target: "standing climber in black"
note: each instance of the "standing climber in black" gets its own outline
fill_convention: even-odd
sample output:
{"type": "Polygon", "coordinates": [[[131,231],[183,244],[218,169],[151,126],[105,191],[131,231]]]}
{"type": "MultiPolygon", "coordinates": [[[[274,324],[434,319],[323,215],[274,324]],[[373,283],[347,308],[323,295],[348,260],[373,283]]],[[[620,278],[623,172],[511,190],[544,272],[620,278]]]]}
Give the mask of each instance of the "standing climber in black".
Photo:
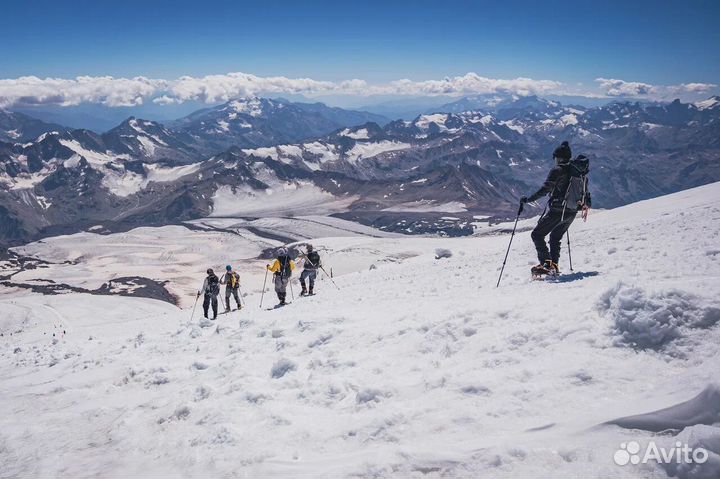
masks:
{"type": "Polygon", "coordinates": [[[317,275],[317,271],[321,266],[321,262],[319,254],[316,252],[311,244],[306,244],[307,253],[302,255],[304,262],[304,268],[300,277],[301,289],[301,296],[312,295],[314,294],[314,286],[317,275]],[[306,278],[308,282],[309,289],[306,288],[306,278]]]}
{"type": "Polygon", "coordinates": [[[547,178],[541,188],[536,192],[528,197],[524,196],[520,199],[521,203],[533,202],[544,196],[549,195],[549,200],[544,211],[531,235],[537,251],[539,264],[531,268],[531,273],[536,276],[550,274],[554,275],[559,274],[559,261],[562,237],[567,231],[574,220],[578,211],[582,211],[582,218],[586,221],[588,211],[591,206],[591,197],[588,187],[589,160],[581,154],[574,161],[568,141],[563,141],[553,154],[556,165],[549,173],[547,178]],[[549,235],[549,249],[544,238],[549,235]]]}
{"type": "Polygon", "coordinates": [[[212,320],[217,319],[218,309],[218,296],[220,291],[219,278],[217,277],[212,269],[207,269],[207,276],[204,281],[202,291],[198,291],[198,298],[202,292],[204,295],[203,306],[204,316],[207,320],[210,306],[212,304],[213,316],[212,320]]]}

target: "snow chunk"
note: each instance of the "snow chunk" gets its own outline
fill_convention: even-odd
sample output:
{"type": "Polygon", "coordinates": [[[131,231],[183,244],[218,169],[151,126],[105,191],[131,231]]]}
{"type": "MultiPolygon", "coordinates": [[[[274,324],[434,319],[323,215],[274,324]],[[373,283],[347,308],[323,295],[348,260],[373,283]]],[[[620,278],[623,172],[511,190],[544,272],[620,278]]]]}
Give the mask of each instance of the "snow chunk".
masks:
{"type": "MultiPolygon", "coordinates": [[[[678,442],[689,447],[694,451],[698,449],[705,449],[709,458],[702,464],[694,462],[687,463],[683,461],[670,461],[662,464],[669,477],[676,477],[680,479],[715,478],[720,477],[720,428],[707,425],[695,425],[685,429],[673,438],[661,438],[660,442],[667,450],[675,446],[678,442]]],[[[715,397],[715,404],[719,403],[720,397],[715,397]]],[[[709,403],[707,407],[713,407],[709,403]]]]}
{"type": "Polygon", "coordinates": [[[274,378],[280,378],[289,372],[296,370],[296,364],[288,359],[280,359],[272,366],[271,371],[271,376],[274,378]]]}
{"type": "Polygon", "coordinates": [[[448,258],[452,257],[452,254],[451,250],[443,248],[436,248],[435,251],[435,259],[448,258]]]}
{"type": "Polygon", "coordinates": [[[356,396],[356,403],[361,404],[372,402],[379,402],[382,398],[390,396],[389,394],[378,389],[371,388],[367,388],[359,391],[356,396]]]}
{"type": "Polygon", "coordinates": [[[628,286],[621,282],[609,290],[601,298],[598,306],[599,312],[614,323],[613,334],[617,336],[616,345],[624,345],[642,349],[659,350],[676,339],[682,337],[684,328],[709,328],[720,321],[720,308],[710,304],[704,299],[684,291],[676,290],[654,293],[648,293],[641,288],[628,286]]]}

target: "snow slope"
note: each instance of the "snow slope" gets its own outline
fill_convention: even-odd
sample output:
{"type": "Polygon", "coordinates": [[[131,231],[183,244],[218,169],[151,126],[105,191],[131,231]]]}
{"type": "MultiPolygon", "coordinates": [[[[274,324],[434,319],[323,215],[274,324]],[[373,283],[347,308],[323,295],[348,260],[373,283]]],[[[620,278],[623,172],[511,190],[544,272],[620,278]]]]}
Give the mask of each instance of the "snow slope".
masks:
{"type": "MultiPolygon", "coordinates": [[[[716,454],[720,453],[720,417],[711,413],[697,416],[707,423],[661,434],[600,424],[681,404],[720,381],[720,326],[720,210],[720,183],[609,211],[593,212],[588,223],[577,222],[571,231],[575,271],[558,284],[528,281],[528,269],[534,260],[528,231],[515,236],[501,288],[494,287],[509,238],[508,233],[461,239],[342,237],[315,239],[332,256],[339,291],[323,279],[316,297],[297,299],[288,307],[271,311],[258,308],[259,293],[246,295],[247,308],[212,323],[190,319],[191,309],[171,312],[162,304],[155,313],[133,298],[70,296],[50,298],[7,293],[0,301],[0,311],[16,319],[2,325],[0,348],[0,406],[5,413],[0,420],[0,463],[6,476],[79,477],[448,477],[666,477],[666,470],[654,464],[618,466],[611,459],[623,441],[699,441],[716,454]],[[52,341],[49,336],[59,321],[78,328],[52,341]],[[434,260],[435,248],[450,248],[453,257],[434,260]],[[43,305],[49,302],[60,314],[45,314],[43,305]],[[117,337],[112,334],[123,320],[129,320],[117,337]],[[95,307],[105,301],[102,315],[95,307]],[[55,305],[66,300],[66,310],[55,305]]],[[[678,470],[679,477],[703,477],[702,471],[678,470]]],[[[273,303],[272,292],[266,293],[265,306],[273,303]]]]}

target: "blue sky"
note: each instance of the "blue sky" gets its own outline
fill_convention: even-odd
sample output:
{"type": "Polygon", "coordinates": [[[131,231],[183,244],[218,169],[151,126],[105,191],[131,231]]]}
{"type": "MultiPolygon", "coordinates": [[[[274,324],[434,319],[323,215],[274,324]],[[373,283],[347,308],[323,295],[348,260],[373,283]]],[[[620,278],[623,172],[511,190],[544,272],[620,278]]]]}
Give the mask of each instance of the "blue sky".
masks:
{"type": "MultiPolygon", "coordinates": [[[[607,93],[611,87],[598,90],[597,78],[615,79],[649,85],[719,84],[720,1],[511,1],[493,2],[421,1],[345,2],[341,1],[245,2],[180,2],[124,0],[120,2],[7,1],[2,7],[4,20],[0,35],[0,80],[27,76],[71,78],[79,76],[143,77],[172,80],[184,75],[199,77],[242,71],[259,77],[278,76],[338,82],[357,78],[372,84],[383,84],[405,78],[415,81],[438,80],[474,72],[483,78],[550,80],[564,84],[561,91],[607,93]]],[[[698,88],[704,96],[718,88],[698,88]]],[[[646,91],[636,87],[620,92],[646,91]]]]}

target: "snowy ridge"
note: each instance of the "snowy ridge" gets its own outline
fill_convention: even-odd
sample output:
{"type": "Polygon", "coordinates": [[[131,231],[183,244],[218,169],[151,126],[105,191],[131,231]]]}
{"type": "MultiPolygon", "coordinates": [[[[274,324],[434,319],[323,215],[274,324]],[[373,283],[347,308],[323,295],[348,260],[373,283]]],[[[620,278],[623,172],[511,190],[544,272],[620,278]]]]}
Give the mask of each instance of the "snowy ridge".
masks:
{"type": "MultiPolygon", "coordinates": [[[[719,222],[706,220],[720,215],[718,183],[613,210],[592,213],[588,223],[576,222],[572,230],[574,273],[558,284],[528,281],[528,268],[534,261],[528,231],[516,235],[501,288],[494,287],[509,238],[507,234],[463,239],[346,237],[314,239],[328,267],[334,267],[340,292],[324,279],[318,285],[319,296],[297,299],[285,309],[268,312],[257,308],[265,259],[240,264],[247,309],[212,322],[189,320],[191,311],[143,300],[109,297],[7,295],[0,302],[4,335],[0,339],[0,406],[14,413],[0,418],[0,460],[10,475],[180,475],[274,477],[541,477],[551,472],[558,477],[663,477],[666,471],[656,465],[619,467],[611,459],[621,442],[697,438],[716,455],[720,429],[712,424],[686,423],[687,429],[664,435],[600,424],[673,406],[692,399],[718,380],[720,335],[719,222]],[[450,249],[452,257],[434,260],[436,248],[450,249]]],[[[678,477],[698,477],[681,470],[678,477]]],[[[564,250],[561,268],[568,270],[564,250]]]]}

